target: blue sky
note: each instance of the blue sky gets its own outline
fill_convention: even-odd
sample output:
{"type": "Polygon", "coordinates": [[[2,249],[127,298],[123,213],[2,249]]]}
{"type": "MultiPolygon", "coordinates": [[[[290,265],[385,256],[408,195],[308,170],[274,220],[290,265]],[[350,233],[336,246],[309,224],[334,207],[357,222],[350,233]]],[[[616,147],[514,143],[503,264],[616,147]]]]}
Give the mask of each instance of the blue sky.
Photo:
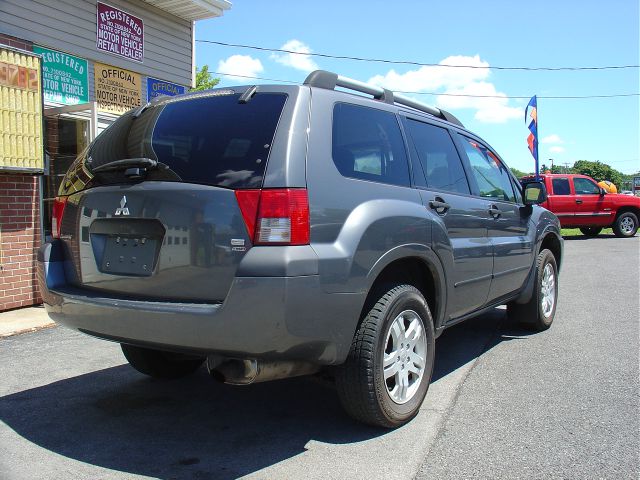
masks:
{"type": "MultiPolygon", "coordinates": [[[[569,67],[631,65],[640,65],[639,2],[635,0],[498,1],[494,0],[445,2],[417,1],[379,1],[307,2],[288,0],[258,1],[237,1],[223,17],[197,22],[195,39],[316,53],[430,63],[486,66],[569,67]]],[[[591,71],[514,71],[397,65],[282,54],[196,42],[196,61],[199,66],[206,64],[214,71],[298,82],[302,82],[310,70],[320,68],[399,91],[444,93],[501,96],[489,99],[435,95],[410,95],[422,101],[451,111],[470,129],[491,144],[510,166],[526,171],[533,171],[533,160],[526,146],[527,131],[523,111],[529,100],[505,97],[602,95],[640,93],[639,68],[591,71]]],[[[598,160],[626,173],[640,171],[640,96],[593,99],[538,99],[540,163],[572,164],[577,160],[598,160]]],[[[221,86],[277,82],[222,76],[221,86]]]]}

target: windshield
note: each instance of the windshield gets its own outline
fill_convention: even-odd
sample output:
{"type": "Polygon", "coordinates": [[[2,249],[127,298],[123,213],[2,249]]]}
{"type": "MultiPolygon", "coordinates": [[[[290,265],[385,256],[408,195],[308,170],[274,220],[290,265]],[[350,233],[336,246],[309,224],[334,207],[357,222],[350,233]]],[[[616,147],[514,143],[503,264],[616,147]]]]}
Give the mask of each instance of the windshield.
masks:
{"type": "Polygon", "coordinates": [[[71,168],[61,187],[60,194],[67,194],[87,187],[128,181],[123,171],[93,172],[96,167],[119,160],[141,158],[153,159],[168,166],[168,172],[149,171],[145,180],[179,181],[232,188],[256,188],[261,186],[267,161],[279,119],[287,97],[284,93],[257,93],[247,103],[239,103],[240,94],[216,94],[213,90],[210,95],[165,102],[145,109],[139,117],[135,117],[135,110],[129,111],[97,137],[86,153],[71,168]]]}

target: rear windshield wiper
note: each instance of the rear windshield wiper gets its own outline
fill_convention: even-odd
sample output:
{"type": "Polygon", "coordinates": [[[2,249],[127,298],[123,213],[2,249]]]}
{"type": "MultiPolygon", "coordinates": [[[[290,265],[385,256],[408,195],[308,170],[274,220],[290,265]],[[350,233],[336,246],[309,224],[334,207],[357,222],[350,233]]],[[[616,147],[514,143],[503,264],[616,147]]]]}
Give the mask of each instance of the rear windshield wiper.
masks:
{"type": "Polygon", "coordinates": [[[168,165],[153,159],[142,157],[138,158],[132,158],[116,160],[97,166],[94,168],[90,166],[91,172],[103,172],[123,170],[136,167],[143,168],[150,170],[158,169],[162,170],[169,169],[168,165]]]}

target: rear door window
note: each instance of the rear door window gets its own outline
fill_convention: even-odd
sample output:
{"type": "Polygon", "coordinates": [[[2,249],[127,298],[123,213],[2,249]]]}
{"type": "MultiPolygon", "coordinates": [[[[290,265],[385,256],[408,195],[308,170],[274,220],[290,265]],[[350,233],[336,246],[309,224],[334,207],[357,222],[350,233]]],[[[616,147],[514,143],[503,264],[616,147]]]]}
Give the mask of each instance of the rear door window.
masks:
{"type": "Polygon", "coordinates": [[[570,195],[570,189],[569,182],[568,178],[553,178],[552,181],[553,194],[558,195],[570,195]]]}
{"type": "Polygon", "coordinates": [[[449,133],[447,129],[411,119],[407,119],[405,124],[417,153],[422,168],[426,178],[427,187],[452,192],[466,194],[470,193],[469,185],[459,156],[449,133]]]}
{"type": "Polygon", "coordinates": [[[162,179],[234,188],[256,188],[262,185],[265,169],[280,116],[287,98],[283,93],[256,93],[247,103],[239,103],[240,94],[216,94],[212,94],[163,103],[148,108],[137,118],[130,113],[115,123],[97,138],[90,151],[91,165],[95,167],[118,159],[145,157],[164,163],[170,168],[172,174],[162,179]]]}
{"type": "Polygon", "coordinates": [[[339,103],[335,105],[333,115],[332,154],[335,165],[343,176],[404,186],[409,186],[409,167],[404,142],[396,116],[390,112],[349,104],[339,103]]]}

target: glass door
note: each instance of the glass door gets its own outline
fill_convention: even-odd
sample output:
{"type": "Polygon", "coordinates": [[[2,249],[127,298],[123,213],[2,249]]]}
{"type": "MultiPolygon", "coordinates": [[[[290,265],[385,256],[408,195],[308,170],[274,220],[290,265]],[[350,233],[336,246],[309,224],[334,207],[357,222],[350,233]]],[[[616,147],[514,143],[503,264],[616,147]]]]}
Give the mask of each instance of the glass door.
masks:
{"type": "Polygon", "coordinates": [[[76,157],[80,153],[89,145],[91,132],[91,119],[69,114],[59,113],[60,109],[55,109],[57,114],[48,115],[45,109],[45,174],[43,179],[42,192],[43,203],[42,208],[42,217],[44,238],[48,240],[51,236],[51,216],[53,201],[57,194],[59,187],[66,172],[76,157]]]}

